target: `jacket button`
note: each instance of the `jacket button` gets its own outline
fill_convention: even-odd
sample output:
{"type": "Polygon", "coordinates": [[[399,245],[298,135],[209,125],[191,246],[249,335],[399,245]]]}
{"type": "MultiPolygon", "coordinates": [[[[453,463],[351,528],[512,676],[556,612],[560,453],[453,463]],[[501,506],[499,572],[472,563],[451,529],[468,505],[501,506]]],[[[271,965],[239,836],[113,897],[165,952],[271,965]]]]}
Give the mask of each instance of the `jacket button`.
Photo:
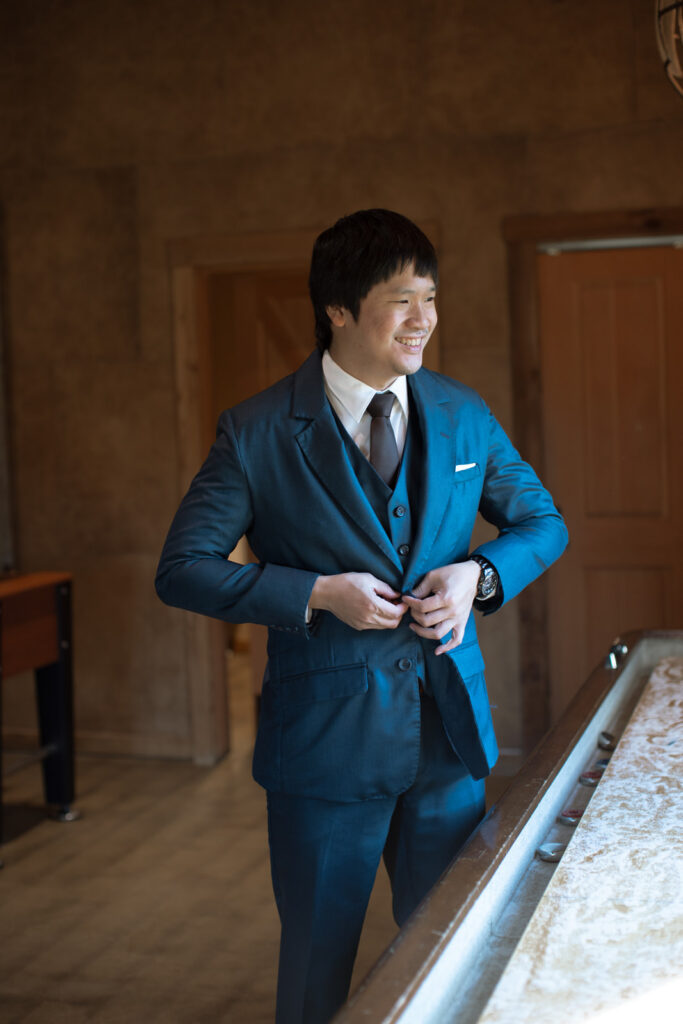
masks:
{"type": "Polygon", "coordinates": [[[404,657],[398,660],[397,665],[398,669],[402,671],[408,671],[412,666],[412,659],[404,657]]]}
{"type": "Polygon", "coordinates": [[[401,544],[398,548],[398,552],[401,557],[404,557],[408,555],[410,551],[410,544],[401,544]]]}
{"type": "Polygon", "coordinates": [[[405,516],[406,512],[406,508],[402,505],[398,504],[400,505],[395,506],[393,510],[393,515],[397,518],[401,518],[405,516]]]}

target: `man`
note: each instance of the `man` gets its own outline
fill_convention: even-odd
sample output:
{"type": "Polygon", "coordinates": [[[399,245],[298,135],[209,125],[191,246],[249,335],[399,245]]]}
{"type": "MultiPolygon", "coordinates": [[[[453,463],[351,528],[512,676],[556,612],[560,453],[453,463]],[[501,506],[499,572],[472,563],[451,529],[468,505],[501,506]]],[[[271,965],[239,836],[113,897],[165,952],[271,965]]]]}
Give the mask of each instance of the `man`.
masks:
{"type": "Polygon", "coordinates": [[[464,385],[421,368],[423,351],[436,324],[437,259],[431,243],[411,221],[387,210],[368,210],[343,218],[315,241],[309,282],[319,347],[293,375],[220,416],[216,442],[177,512],[156,574],[158,594],[171,604],[230,621],[269,625],[268,660],[254,760],[254,776],[267,790],[273,888],[282,924],[277,1015],[279,1024],[325,1023],[345,1000],[367,902],[382,854],[391,879],[395,919],[402,924],[438,878],[484,814],[484,781],[497,756],[472,605],[493,613],[548,567],[566,545],[565,525],[533,470],[522,460],[479,396],[464,385]],[[500,530],[496,539],[468,550],[477,511],[500,530]],[[259,563],[241,566],[226,559],[245,532],[259,563]]]}

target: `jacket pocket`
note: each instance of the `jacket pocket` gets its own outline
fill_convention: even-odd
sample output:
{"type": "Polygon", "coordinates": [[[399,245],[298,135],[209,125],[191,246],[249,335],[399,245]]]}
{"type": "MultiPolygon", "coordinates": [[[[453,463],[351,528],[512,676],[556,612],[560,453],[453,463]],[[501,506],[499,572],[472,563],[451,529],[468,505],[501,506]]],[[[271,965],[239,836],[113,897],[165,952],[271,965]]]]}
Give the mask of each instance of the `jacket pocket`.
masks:
{"type": "Polygon", "coordinates": [[[348,665],[317,669],[282,677],[280,681],[280,691],[286,705],[291,707],[352,696],[367,691],[368,687],[367,667],[364,661],[348,665]]]}
{"type": "Polygon", "coordinates": [[[484,672],[485,668],[484,660],[477,641],[462,645],[453,649],[450,654],[462,678],[465,679],[484,672]]]}

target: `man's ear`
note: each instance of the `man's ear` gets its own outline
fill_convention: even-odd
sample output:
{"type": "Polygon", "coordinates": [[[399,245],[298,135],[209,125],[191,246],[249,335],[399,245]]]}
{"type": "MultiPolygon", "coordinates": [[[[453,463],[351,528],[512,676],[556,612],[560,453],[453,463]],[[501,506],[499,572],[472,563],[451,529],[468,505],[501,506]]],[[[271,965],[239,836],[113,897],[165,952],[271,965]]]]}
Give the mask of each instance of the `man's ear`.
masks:
{"type": "Polygon", "coordinates": [[[341,306],[335,305],[333,306],[325,306],[326,312],[332,324],[337,327],[343,327],[346,323],[347,311],[341,306]]]}

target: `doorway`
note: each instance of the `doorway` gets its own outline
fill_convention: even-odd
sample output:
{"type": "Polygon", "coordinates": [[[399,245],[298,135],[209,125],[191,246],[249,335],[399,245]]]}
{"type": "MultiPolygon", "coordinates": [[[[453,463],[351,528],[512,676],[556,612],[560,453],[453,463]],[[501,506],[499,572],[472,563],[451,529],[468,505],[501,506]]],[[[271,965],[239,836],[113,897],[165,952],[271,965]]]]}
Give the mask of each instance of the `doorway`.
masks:
{"type": "Polygon", "coordinates": [[[511,252],[511,291],[518,439],[524,452],[526,436],[534,463],[567,520],[571,545],[540,587],[523,597],[522,622],[532,670],[523,681],[523,700],[529,745],[559,716],[590,671],[604,657],[617,635],[631,628],[669,628],[683,623],[683,457],[680,444],[683,429],[680,395],[683,378],[683,354],[679,339],[683,333],[683,250],[663,236],[682,227],[680,213],[668,211],[660,220],[650,210],[641,215],[641,232],[634,231],[634,214],[606,214],[602,233],[595,214],[585,235],[593,238],[589,245],[559,244],[552,238],[580,238],[582,218],[530,218],[506,223],[511,252]]]}

